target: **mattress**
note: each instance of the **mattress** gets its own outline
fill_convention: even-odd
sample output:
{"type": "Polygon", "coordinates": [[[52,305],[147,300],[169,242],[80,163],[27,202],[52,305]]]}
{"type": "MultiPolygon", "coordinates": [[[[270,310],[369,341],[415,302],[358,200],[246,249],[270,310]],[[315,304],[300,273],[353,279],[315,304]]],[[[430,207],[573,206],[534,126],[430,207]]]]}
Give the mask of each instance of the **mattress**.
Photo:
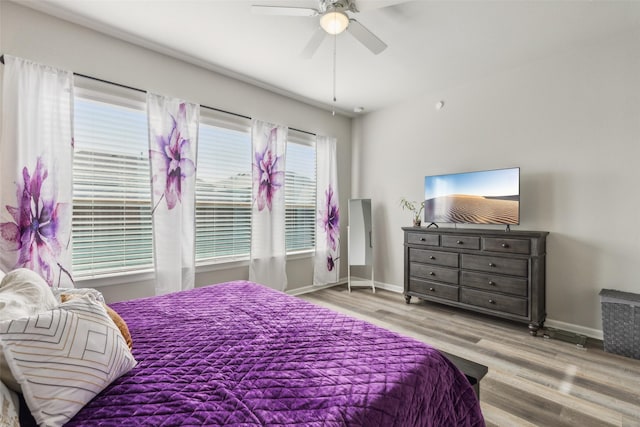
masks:
{"type": "Polygon", "coordinates": [[[415,340],[251,282],[235,281],[166,295],[116,303],[111,306],[126,320],[133,339],[133,353],[139,364],[90,401],[66,426],[403,426],[483,426],[484,422],[476,396],[466,378],[450,361],[434,348],[415,340]]]}

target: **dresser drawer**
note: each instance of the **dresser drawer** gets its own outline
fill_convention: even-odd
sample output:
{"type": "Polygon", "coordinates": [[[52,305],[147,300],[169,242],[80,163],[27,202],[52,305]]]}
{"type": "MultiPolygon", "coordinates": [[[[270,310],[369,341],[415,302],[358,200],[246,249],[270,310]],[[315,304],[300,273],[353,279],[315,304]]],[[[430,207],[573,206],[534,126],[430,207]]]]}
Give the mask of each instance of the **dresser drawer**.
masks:
{"type": "Polygon", "coordinates": [[[459,265],[457,253],[443,252],[421,249],[409,248],[409,260],[412,262],[418,262],[430,264],[439,265],[457,268],[459,265]]]}
{"type": "Polygon", "coordinates": [[[527,277],[528,275],[528,259],[515,259],[493,256],[462,254],[461,257],[461,265],[463,269],[477,270],[495,273],[527,277]]]}
{"type": "Polygon", "coordinates": [[[407,242],[410,244],[416,244],[434,246],[440,246],[440,234],[422,233],[413,233],[409,232],[411,233],[407,233],[407,242]]]}
{"type": "Polygon", "coordinates": [[[449,268],[430,265],[415,263],[411,263],[410,268],[411,276],[419,278],[449,283],[457,285],[458,283],[458,270],[449,268]]]}
{"type": "Polygon", "coordinates": [[[409,282],[409,290],[426,296],[431,296],[456,301],[458,301],[458,287],[444,284],[425,281],[419,279],[411,278],[409,282]]]}
{"type": "Polygon", "coordinates": [[[512,297],[480,291],[462,288],[460,291],[460,301],[467,304],[484,308],[513,314],[523,316],[527,316],[527,300],[523,298],[512,297]]]}
{"type": "Polygon", "coordinates": [[[485,251],[521,254],[530,254],[530,241],[527,239],[496,238],[495,238],[482,238],[482,246],[485,251]]]}
{"type": "Polygon", "coordinates": [[[404,227],[404,299],[407,304],[411,304],[411,299],[417,297],[437,303],[444,304],[528,324],[530,334],[535,336],[543,326],[546,317],[545,296],[546,232],[538,231],[511,231],[465,228],[428,228],[404,227]]]}
{"type": "Polygon", "coordinates": [[[442,235],[442,246],[444,247],[464,249],[469,249],[476,250],[480,249],[480,237],[476,236],[449,235],[448,235],[442,235]]]}
{"type": "Polygon", "coordinates": [[[524,278],[512,277],[466,271],[462,271],[460,278],[460,285],[484,289],[493,292],[498,292],[511,294],[524,297],[528,297],[528,279],[524,278]]]}

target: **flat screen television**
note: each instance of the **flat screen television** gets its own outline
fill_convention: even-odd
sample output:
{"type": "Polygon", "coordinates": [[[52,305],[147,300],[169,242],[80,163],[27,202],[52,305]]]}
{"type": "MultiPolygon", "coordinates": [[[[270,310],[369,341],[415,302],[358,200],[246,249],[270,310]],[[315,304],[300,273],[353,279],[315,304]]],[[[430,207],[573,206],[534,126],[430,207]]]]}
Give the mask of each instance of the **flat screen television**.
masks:
{"type": "Polygon", "coordinates": [[[520,210],[520,168],[512,168],[480,171],[432,176],[425,176],[425,196],[424,217],[426,223],[498,224],[507,225],[518,225],[520,210]]]}

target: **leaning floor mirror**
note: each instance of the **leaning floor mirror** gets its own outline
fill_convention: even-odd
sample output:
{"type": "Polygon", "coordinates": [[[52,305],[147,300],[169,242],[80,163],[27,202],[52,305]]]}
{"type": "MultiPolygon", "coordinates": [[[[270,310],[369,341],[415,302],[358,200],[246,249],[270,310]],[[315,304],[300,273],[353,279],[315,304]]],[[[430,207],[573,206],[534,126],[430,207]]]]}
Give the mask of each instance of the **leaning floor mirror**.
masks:
{"type": "Polygon", "coordinates": [[[364,286],[369,287],[375,292],[373,260],[373,247],[371,199],[349,199],[348,254],[348,288],[350,293],[352,287],[360,287],[364,286]],[[366,279],[361,276],[352,277],[353,271],[370,275],[370,279],[366,279]]]}

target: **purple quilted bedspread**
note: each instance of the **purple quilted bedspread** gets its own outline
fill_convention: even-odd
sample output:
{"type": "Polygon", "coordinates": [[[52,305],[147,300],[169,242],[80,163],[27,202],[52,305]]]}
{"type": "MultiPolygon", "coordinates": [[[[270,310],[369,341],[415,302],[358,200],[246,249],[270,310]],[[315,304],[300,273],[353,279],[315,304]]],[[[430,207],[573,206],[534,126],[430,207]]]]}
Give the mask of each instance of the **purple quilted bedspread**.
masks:
{"type": "Polygon", "coordinates": [[[78,426],[282,426],[483,426],[484,422],[475,394],[465,377],[453,364],[436,350],[417,341],[250,282],[236,281],[163,296],[116,303],[111,306],[127,321],[133,340],[133,352],[139,364],[107,388],[78,413],[67,425],[78,426]]]}

